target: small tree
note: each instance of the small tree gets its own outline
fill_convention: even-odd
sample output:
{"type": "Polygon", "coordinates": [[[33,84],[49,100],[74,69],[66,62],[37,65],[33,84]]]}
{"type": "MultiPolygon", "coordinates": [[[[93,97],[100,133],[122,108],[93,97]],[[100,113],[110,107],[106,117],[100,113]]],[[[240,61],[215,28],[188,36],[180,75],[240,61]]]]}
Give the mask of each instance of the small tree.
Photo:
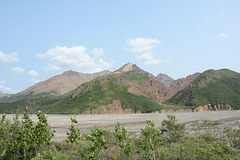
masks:
{"type": "Polygon", "coordinates": [[[160,131],[155,128],[155,124],[150,120],[147,120],[147,126],[143,129],[141,129],[141,136],[139,137],[140,145],[141,150],[145,151],[143,155],[145,159],[152,159],[152,157],[158,145],[160,145],[162,141],[162,137],[160,133],[160,131]]]}
{"type": "Polygon", "coordinates": [[[129,137],[129,133],[128,135],[127,131],[125,127],[120,127],[120,123],[118,122],[115,126],[115,130],[114,135],[116,139],[115,145],[116,144],[123,150],[124,154],[128,157],[130,157],[134,148],[133,149],[133,145],[129,137]]]}
{"type": "Polygon", "coordinates": [[[88,134],[87,139],[90,140],[91,144],[90,145],[89,152],[90,150],[89,155],[89,159],[94,159],[98,157],[99,153],[102,149],[107,150],[108,148],[107,143],[108,143],[106,139],[107,137],[107,135],[109,131],[105,130],[107,129],[95,127],[96,128],[92,129],[91,134],[88,134]]]}
{"type": "Polygon", "coordinates": [[[75,128],[74,124],[77,124],[78,122],[75,117],[76,116],[72,117],[71,118],[71,124],[69,128],[68,127],[67,138],[66,142],[69,143],[73,143],[71,144],[78,142],[80,140],[81,136],[80,130],[79,128],[75,128]]]}
{"type": "Polygon", "coordinates": [[[170,142],[176,142],[179,138],[183,136],[185,132],[185,125],[183,124],[177,124],[177,121],[175,116],[173,115],[167,115],[168,120],[166,120],[162,121],[162,127],[161,132],[164,136],[165,134],[166,139],[170,142]]]}

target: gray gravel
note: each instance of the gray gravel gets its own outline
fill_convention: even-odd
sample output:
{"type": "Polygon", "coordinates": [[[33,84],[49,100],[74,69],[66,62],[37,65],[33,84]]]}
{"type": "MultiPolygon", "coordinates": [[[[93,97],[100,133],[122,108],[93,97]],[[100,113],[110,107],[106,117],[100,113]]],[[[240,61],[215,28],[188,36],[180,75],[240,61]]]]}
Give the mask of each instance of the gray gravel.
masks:
{"type": "MultiPolygon", "coordinates": [[[[146,127],[146,120],[148,119],[152,120],[155,124],[156,128],[160,128],[162,120],[167,119],[167,114],[114,114],[110,115],[77,115],[76,118],[79,123],[76,127],[80,127],[81,133],[89,133],[94,126],[103,127],[111,131],[114,131],[114,127],[118,121],[119,122],[126,127],[128,131],[133,131],[139,134],[142,128],[146,127]]],[[[221,123],[217,127],[224,127],[229,126],[235,128],[240,127],[240,110],[236,110],[232,111],[223,111],[201,112],[196,112],[174,113],[168,113],[170,114],[174,114],[178,120],[179,123],[183,123],[188,124],[194,121],[201,120],[217,120],[221,123]]],[[[53,140],[58,141],[65,139],[68,126],[69,126],[71,121],[70,119],[72,115],[54,114],[48,114],[47,116],[49,124],[56,130],[55,136],[54,136],[53,140]]],[[[37,116],[34,114],[29,116],[33,121],[38,122],[37,116]]],[[[11,114],[7,114],[7,118],[12,120],[15,115],[11,114]]]]}

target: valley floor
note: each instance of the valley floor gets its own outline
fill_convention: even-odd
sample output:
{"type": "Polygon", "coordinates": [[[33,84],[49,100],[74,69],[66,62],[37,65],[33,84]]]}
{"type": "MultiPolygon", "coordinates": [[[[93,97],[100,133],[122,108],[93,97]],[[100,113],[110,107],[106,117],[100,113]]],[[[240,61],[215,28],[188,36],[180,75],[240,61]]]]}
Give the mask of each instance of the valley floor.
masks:
{"type": "MultiPolygon", "coordinates": [[[[157,129],[159,129],[163,120],[167,118],[167,114],[115,114],[111,115],[76,115],[76,119],[80,122],[78,123],[77,127],[79,127],[82,133],[89,133],[94,126],[103,127],[108,130],[113,131],[115,126],[117,122],[119,122],[126,127],[128,131],[133,132],[140,134],[141,128],[144,128],[146,125],[146,120],[148,119],[152,120],[155,124],[157,129]]],[[[221,128],[227,127],[231,127],[236,128],[240,127],[240,110],[235,110],[231,111],[223,111],[201,112],[193,112],[177,113],[173,113],[177,118],[179,123],[185,123],[188,129],[190,127],[190,123],[200,120],[211,120],[215,121],[216,120],[221,123],[217,126],[221,128]]],[[[72,115],[56,114],[48,114],[47,116],[49,124],[52,128],[56,130],[56,132],[53,138],[54,141],[61,141],[65,139],[66,135],[67,129],[70,125],[71,120],[70,119],[72,115]]],[[[29,116],[34,122],[38,122],[37,116],[34,114],[29,116]]],[[[11,114],[7,114],[7,119],[12,119],[15,115],[11,114]]],[[[167,113],[170,114],[172,113],[167,113]]],[[[20,117],[21,119],[21,114],[20,117]]]]}

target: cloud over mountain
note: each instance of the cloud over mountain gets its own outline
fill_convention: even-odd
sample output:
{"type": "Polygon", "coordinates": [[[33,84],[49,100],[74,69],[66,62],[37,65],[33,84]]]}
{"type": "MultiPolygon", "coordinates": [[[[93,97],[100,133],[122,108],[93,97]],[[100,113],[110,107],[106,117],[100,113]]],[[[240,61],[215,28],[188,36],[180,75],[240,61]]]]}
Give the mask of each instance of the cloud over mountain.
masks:
{"type": "Polygon", "coordinates": [[[162,62],[161,60],[155,57],[155,55],[153,55],[152,50],[155,46],[162,43],[162,42],[156,39],[146,38],[144,38],[140,37],[142,38],[128,39],[126,41],[126,45],[129,46],[128,50],[132,52],[139,53],[142,55],[136,57],[137,60],[144,60],[145,62],[145,64],[149,65],[154,64],[158,64],[162,62]]]}
{"type": "Polygon", "coordinates": [[[101,48],[97,49],[96,47],[93,51],[94,57],[90,57],[85,46],[75,46],[71,47],[63,46],[57,46],[56,48],[50,49],[46,52],[37,54],[37,57],[43,59],[50,59],[51,63],[46,67],[46,71],[50,71],[59,70],[63,68],[66,69],[71,69],[86,73],[92,73],[97,72],[108,69],[112,66],[112,62],[108,62],[100,58],[104,53],[103,49],[101,48]]]}

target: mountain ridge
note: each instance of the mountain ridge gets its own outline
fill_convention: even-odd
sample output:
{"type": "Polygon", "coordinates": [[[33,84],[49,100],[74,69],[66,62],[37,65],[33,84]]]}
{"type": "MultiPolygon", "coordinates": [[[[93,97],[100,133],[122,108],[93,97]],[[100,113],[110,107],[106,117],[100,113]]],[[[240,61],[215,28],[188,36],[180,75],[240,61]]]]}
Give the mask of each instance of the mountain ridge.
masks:
{"type": "MultiPolygon", "coordinates": [[[[236,72],[227,69],[217,70],[208,70],[201,73],[196,73],[180,79],[174,80],[166,74],[159,74],[158,78],[138,67],[136,64],[128,63],[113,72],[105,71],[99,73],[101,74],[85,74],[73,71],[67,71],[59,75],[57,75],[47,80],[49,84],[64,76],[64,80],[71,84],[74,82],[79,80],[79,75],[92,76],[92,80],[85,81],[79,85],[78,84],[74,84],[76,88],[70,91],[65,91],[61,94],[56,95],[56,92],[40,92],[36,96],[32,95],[31,89],[36,89],[32,86],[24,96],[18,95],[9,99],[5,97],[6,101],[2,101],[0,104],[0,112],[15,113],[17,109],[25,108],[27,106],[33,106],[48,113],[65,113],[70,114],[94,113],[99,114],[106,113],[126,113],[130,112],[139,113],[146,113],[158,111],[164,108],[161,104],[174,104],[181,108],[181,106],[185,109],[194,109],[197,107],[211,104],[213,106],[220,104],[226,106],[230,105],[234,109],[238,109],[237,105],[240,105],[236,99],[240,98],[240,90],[240,74],[236,72]],[[219,97],[224,98],[225,95],[234,103],[229,103],[230,101],[219,99],[219,97]],[[113,107],[111,111],[106,111],[108,107],[113,107]],[[208,93],[212,93],[206,97],[203,96],[208,93]],[[224,91],[220,90],[222,86],[225,90],[224,91]],[[221,92],[224,92],[224,96],[220,95],[221,92]],[[216,93],[210,90],[216,90],[216,93]]],[[[44,81],[35,86],[36,88],[43,85],[46,82],[44,81]]],[[[59,82],[60,88],[65,86],[59,82]]],[[[5,99],[2,96],[0,100],[5,99]]]]}
{"type": "Polygon", "coordinates": [[[193,81],[186,87],[182,90],[180,91],[168,100],[165,102],[169,103],[178,104],[188,106],[201,106],[211,104],[211,105],[215,105],[222,104],[229,105],[234,109],[239,109],[240,103],[240,73],[235,72],[228,69],[212,70],[213,69],[202,72],[194,81],[193,81]]]}
{"type": "Polygon", "coordinates": [[[201,74],[199,73],[195,73],[184,78],[180,78],[176,80],[173,79],[166,74],[161,74],[161,73],[156,77],[168,87],[172,94],[175,94],[183,89],[187,86],[193,81],[201,74]]]}
{"type": "Polygon", "coordinates": [[[111,106],[119,109],[119,106],[121,106],[120,112],[123,112],[125,110],[136,112],[140,112],[144,113],[164,109],[160,104],[171,96],[170,92],[164,84],[151,74],[143,70],[136,65],[131,63],[128,63],[114,72],[110,74],[83,84],[78,87],[77,89],[73,90],[69,96],[55,104],[50,108],[49,113],[54,112],[87,113],[106,113],[98,109],[98,107],[105,108],[111,106]],[[114,106],[114,102],[118,102],[118,106],[114,106]],[[65,111],[67,107],[68,111],[65,111]]]}
{"type": "Polygon", "coordinates": [[[53,92],[54,95],[62,95],[67,93],[76,88],[83,83],[87,82],[96,78],[103,75],[110,74],[111,72],[106,70],[104,71],[91,74],[87,74],[69,70],[70,71],[65,71],[65,72],[59,75],[54,76],[44,81],[42,81],[38,83],[31,87],[30,87],[23,91],[17,94],[21,94],[26,95],[31,93],[32,92],[35,94],[50,92],[53,92]]]}

